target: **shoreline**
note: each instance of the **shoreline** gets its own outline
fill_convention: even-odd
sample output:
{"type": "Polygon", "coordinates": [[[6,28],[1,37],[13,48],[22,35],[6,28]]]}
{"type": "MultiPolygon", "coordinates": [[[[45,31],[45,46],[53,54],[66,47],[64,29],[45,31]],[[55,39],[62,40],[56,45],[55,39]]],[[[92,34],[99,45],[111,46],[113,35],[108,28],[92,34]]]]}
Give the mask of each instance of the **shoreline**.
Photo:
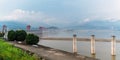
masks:
{"type": "Polygon", "coordinates": [[[85,56],[78,54],[71,53],[66,51],[56,49],[49,47],[41,45],[38,45],[38,47],[34,47],[30,45],[24,45],[13,42],[8,42],[14,45],[16,47],[17,47],[26,51],[32,52],[34,54],[39,55],[37,56],[45,58],[45,60],[100,60],[95,58],[85,56]]]}
{"type": "MultiPolygon", "coordinates": [[[[55,40],[68,41],[72,41],[74,39],[72,38],[66,38],[54,37],[43,37],[39,39],[42,40],[55,40]]],[[[95,38],[95,41],[98,42],[111,42],[112,38],[110,39],[105,39],[99,38],[95,38]]],[[[89,38],[77,38],[77,42],[78,41],[90,42],[92,40],[89,38]]],[[[120,43],[120,40],[116,40],[116,43],[120,43]]]]}

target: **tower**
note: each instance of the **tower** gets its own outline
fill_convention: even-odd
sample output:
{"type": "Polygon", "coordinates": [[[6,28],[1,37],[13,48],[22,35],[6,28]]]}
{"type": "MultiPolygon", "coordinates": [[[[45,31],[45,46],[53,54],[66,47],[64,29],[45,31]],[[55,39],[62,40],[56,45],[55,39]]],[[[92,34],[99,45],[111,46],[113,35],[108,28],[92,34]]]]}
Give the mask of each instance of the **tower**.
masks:
{"type": "Polygon", "coordinates": [[[5,25],[3,25],[2,30],[3,33],[7,32],[7,26],[5,25]]]}
{"type": "Polygon", "coordinates": [[[40,37],[44,36],[43,35],[43,31],[44,27],[39,27],[40,33],[40,37]]]}
{"type": "Polygon", "coordinates": [[[28,30],[28,32],[31,28],[31,26],[29,25],[27,25],[26,30],[28,30]]]}

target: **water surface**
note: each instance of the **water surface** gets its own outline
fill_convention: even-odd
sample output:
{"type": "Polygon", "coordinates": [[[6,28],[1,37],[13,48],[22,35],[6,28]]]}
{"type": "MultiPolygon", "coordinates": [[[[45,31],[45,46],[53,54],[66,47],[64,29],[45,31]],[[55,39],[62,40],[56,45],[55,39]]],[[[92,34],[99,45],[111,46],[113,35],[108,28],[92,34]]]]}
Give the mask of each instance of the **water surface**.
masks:
{"type": "MultiPolygon", "coordinates": [[[[117,43],[116,46],[116,57],[111,56],[111,43],[109,42],[96,42],[96,48],[95,46],[96,52],[96,56],[95,57],[102,60],[120,60],[120,43],[117,43]]],[[[53,40],[42,40],[38,43],[45,46],[53,47],[51,48],[53,48],[62,50],[70,52],[72,52],[72,41],[67,41],[53,40]]],[[[90,42],[88,42],[78,41],[77,44],[78,52],[79,54],[91,57],[93,56],[90,54],[90,42]]]]}
{"type": "MultiPolygon", "coordinates": [[[[89,38],[92,36],[90,35],[95,35],[95,38],[102,38],[109,39],[113,38],[111,36],[115,35],[117,40],[119,39],[120,41],[120,31],[104,30],[73,30],[75,31],[69,30],[71,31],[63,30],[54,30],[56,31],[52,30],[47,30],[49,31],[43,31],[42,37],[62,37],[60,38],[65,37],[73,37],[73,34],[77,34],[77,37],[82,38],[80,37],[85,38],[89,38]]],[[[96,55],[94,56],[90,54],[90,42],[78,41],[77,44],[78,52],[79,54],[91,57],[95,57],[102,60],[120,60],[120,43],[117,43],[116,46],[116,56],[111,56],[111,43],[109,42],[96,42],[96,46],[95,47],[96,51],[96,55]]],[[[63,50],[65,51],[72,52],[72,41],[68,41],[64,40],[65,41],[61,40],[63,41],[57,40],[40,40],[39,44],[43,45],[57,49],[63,50]]]]}

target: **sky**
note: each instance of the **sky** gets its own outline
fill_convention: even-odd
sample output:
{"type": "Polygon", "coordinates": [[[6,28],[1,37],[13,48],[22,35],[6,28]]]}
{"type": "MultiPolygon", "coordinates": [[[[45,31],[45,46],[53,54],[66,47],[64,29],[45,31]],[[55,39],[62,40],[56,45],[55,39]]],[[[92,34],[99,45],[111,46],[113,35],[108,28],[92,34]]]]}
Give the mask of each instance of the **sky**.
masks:
{"type": "Polygon", "coordinates": [[[64,26],[68,26],[76,24],[83,24],[92,21],[97,20],[115,22],[120,22],[120,0],[0,0],[0,21],[14,21],[21,22],[32,25],[36,26],[41,25],[45,26],[43,25],[59,26],[59,27],[64,26]]]}

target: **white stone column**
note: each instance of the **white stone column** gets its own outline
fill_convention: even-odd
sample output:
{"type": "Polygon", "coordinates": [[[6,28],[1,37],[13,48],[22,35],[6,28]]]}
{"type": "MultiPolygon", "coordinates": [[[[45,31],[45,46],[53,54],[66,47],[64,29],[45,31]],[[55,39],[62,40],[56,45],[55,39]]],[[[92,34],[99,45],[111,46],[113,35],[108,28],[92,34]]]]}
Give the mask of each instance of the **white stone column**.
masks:
{"type": "Polygon", "coordinates": [[[77,54],[77,44],[76,46],[77,42],[77,39],[75,33],[73,36],[73,53],[77,54]]]}
{"type": "Polygon", "coordinates": [[[112,36],[111,45],[111,54],[113,55],[117,55],[115,54],[116,48],[116,43],[115,36],[112,36]]]}
{"type": "Polygon", "coordinates": [[[91,54],[95,55],[95,36],[93,35],[91,35],[91,54]]]}

